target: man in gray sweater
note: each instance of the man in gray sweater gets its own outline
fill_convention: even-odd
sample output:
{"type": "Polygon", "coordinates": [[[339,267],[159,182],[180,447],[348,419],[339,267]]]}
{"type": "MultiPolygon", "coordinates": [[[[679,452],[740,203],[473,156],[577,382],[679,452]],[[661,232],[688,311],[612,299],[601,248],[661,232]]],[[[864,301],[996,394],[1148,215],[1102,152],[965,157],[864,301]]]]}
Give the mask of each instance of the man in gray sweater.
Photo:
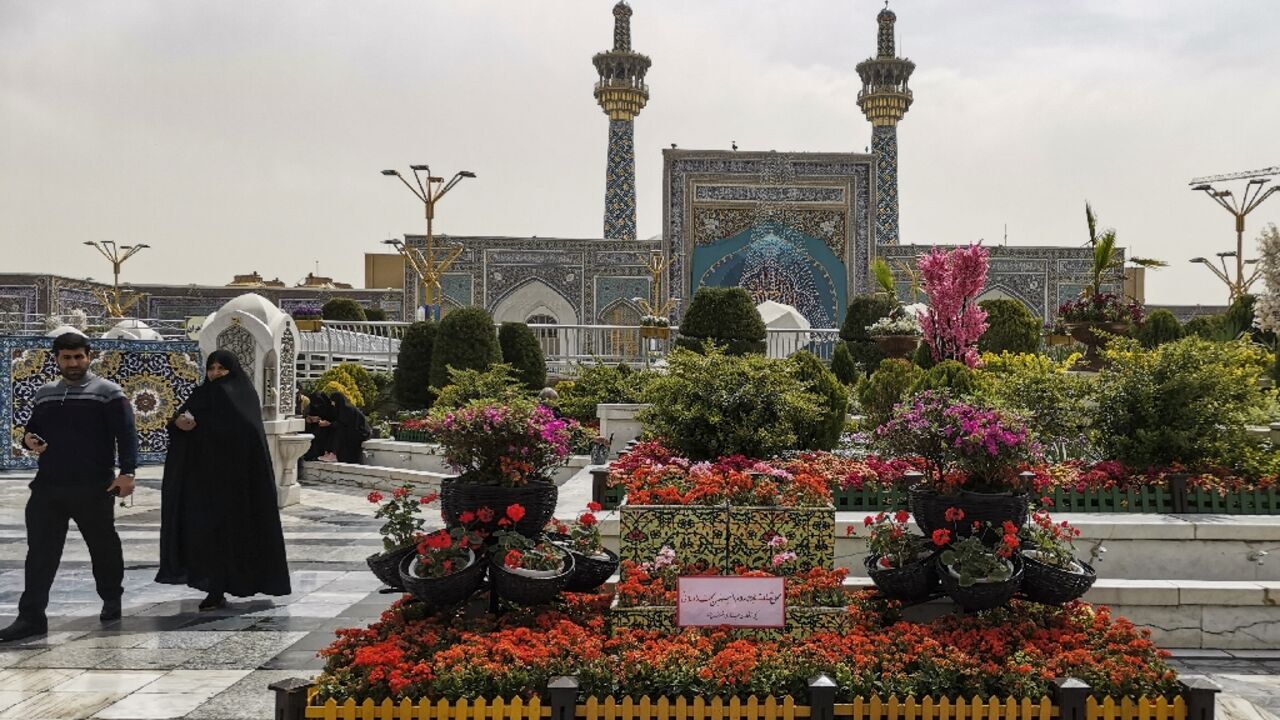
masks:
{"type": "Polygon", "coordinates": [[[0,643],[47,633],[46,609],[50,590],[61,558],[70,520],[74,520],[89,549],[97,591],[103,601],[101,620],[107,622],[120,618],[124,563],[120,540],[114,526],[114,498],[133,494],[138,442],[132,409],[120,386],[88,372],[92,355],[87,338],[77,333],[66,333],[55,338],[52,347],[62,379],[42,386],[35,396],[32,414],[25,428],[23,444],[39,456],[39,469],[30,486],[31,494],[25,510],[28,550],[25,565],[25,587],[18,606],[18,619],[0,631],[0,643]],[[119,475],[113,470],[118,452],[119,475]]]}

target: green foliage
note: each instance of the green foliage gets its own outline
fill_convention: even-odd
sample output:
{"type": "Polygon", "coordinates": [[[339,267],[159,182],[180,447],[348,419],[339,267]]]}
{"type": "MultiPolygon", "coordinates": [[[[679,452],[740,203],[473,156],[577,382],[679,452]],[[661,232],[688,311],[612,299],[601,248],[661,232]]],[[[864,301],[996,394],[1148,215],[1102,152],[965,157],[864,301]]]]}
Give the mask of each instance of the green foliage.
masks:
{"type": "Polygon", "coordinates": [[[535,391],[541,390],[546,384],[546,361],[541,345],[532,330],[525,323],[505,322],[499,327],[498,338],[503,362],[509,364],[515,371],[517,378],[529,389],[535,391]]]}
{"type": "Polygon", "coordinates": [[[1149,349],[1180,339],[1183,335],[1183,328],[1171,311],[1163,309],[1152,312],[1146,319],[1142,326],[1136,330],[1135,336],[1143,346],[1149,349]]]}
{"type": "Polygon", "coordinates": [[[1014,354],[1005,352],[999,355],[987,354],[983,356],[983,367],[978,373],[978,394],[983,401],[1024,419],[1033,436],[1040,442],[1049,458],[1058,461],[1087,454],[1087,434],[1093,422],[1091,411],[1094,382],[1089,376],[1067,373],[1079,359],[1078,353],[1056,361],[1044,355],[1032,354],[1014,354]]]}
{"type": "Polygon", "coordinates": [[[832,371],[840,382],[846,385],[853,385],[860,375],[860,371],[850,351],[848,341],[838,341],[834,348],[831,366],[832,371]]]}
{"type": "Polygon", "coordinates": [[[925,370],[933,368],[936,364],[931,349],[927,343],[922,341],[915,350],[912,356],[912,362],[918,367],[925,370]]]}
{"type": "Polygon", "coordinates": [[[388,317],[386,311],[379,307],[374,307],[370,308],[363,308],[366,321],[380,322],[387,321],[388,317]]]}
{"type": "Polygon", "coordinates": [[[326,370],[316,382],[315,387],[320,388],[322,392],[333,392],[337,388],[341,388],[341,393],[347,397],[355,407],[362,407],[364,403],[364,397],[357,382],[350,372],[343,365],[326,370]]]}
{"type": "Polygon", "coordinates": [[[887,262],[881,257],[876,257],[873,261],[871,267],[872,274],[876,281],[886,296],[891,299],[896,298],[897,294],[894,274],[887,262]]]}
{"type": "Polygon", "coordinates": [[[709,348],[705,355],[678,348],[670,355],[668,373],[653,378],[646,387],[644,399],[652,405],[640,412],[640,419],[647,431],[678,453],[692,459],[702,460],[735,454],[764,458],[795,448],[803,429],[812,417],[822,412],[821,400],[807,389],[797,374],[795,364],[782,360],[772,360],[755,354],[739,356],[726,355],[717,348],[709,348]]]}
{"type": "Polygon", "coordinates": [[[810,419],[805,427],[799,428],[797,442],[798,449],[831,450],[839,443],[847,413],[849,402],[849,392],[832,371],[828,369],[822,361],[809,352],[801,351],[790,356],[787,360],[796,366],[796,374],[806,385],[808,390],[818,396],[822,407],[821,412],[810,419]]]}
{"type": "Polygon", "coordinates": [[[1217,340],[1223,334],[1224,318],[1220,315],[1198,315],[1189,320],[1183,328],[1183,336],[1188,337],[1193,336],[1208,340],[1217,340]]]}
{"type": "Polygon", "coordinates": [[[357,407],[368,411],[378,399],[378,388],[372,375],[366,368],[354,363],[344,363],[339,365],[335,369],[346,372],[354,382],[357,390],[362,399],[362,403],[357,403],[357,407]]]}
{"type": "Polygon", "coordinates": [[[394,396],[401,406],[407,409],[424,409],[429,407],[435,395],[430,389],[430,372],[432,352],[437,331],[437,324],[430,322],[415,322],[406,329],[400,343],[396,368],[394,372],[394,396]]]}
{"type": "Polygon", "coordinates": [[[611,365],[597,363],[589,365],[579,363],[577,375],[571,380],[560,381],[555,388],[559,395],[557,406],[562,416],[574,419],[583,424],[598,422],[597,404],[632,404],[642,402],[645,386],[656,375],[651,371],[638,371],[625,364],[611,365]]]}
{"type": "Polygon", "coordinates": [[[330,299],[321,308],[322,319],[336,321],[366,321],[366,315],[364,310],[354,299],[340,297],[330,299]]]}
{"type": "Polygon", "coordinates": [[[348,401],[357,406],[363,401],[356,389],[337,380],[331,380],[324,383],[318,383],[321,392],[327,394],[340,394],[346,396],[348,401]]]}
{"type": "Polygon", "coordinates": [[[439,388],[449,383],[448,368],[486,370],[490,365],[503,361],[492,317],[484,308],[471,306],[453,310],[440,322],[434,345],[429,379],[432,387],[439,388]]]}
{"type": "Polygon", "coordinates": [[[912,395],[928,390],[948,390],[952,396],[963,398],[975,395],[978,387],[977,375],[975,371],[963,363],[953,360],[945,360],[925,371],[913,386],[910,391],[912,395]]]}
{"type": "Polygon", "coordinates": [[[924,371],[908,361],[900,359],[885,359],[878,367],[859,387],[858,392],[859,403],[867,420],[867,424],[873,427],[884,423],[892,415],[894,406],[905,398],[910,390],[924,376],[924,371]]]}
{"type": "Polygon", "coordinates": [[[1263,417],[1271,392],[1261,390],[1256,383],[1260,375],[1269,369],[1267,351],[1246,341],[1215,343],[1191,336],[1148,351],[1140,349],[1135,341],[1114,341],[1105,353],[1110,365],[1098,375],[1097,414],[1095,422],[1099,445],[1105,455],[1135,467],[1162,466],[1177,463],[1194,468],[1208,464],[1237,465],[1250,441],[1246,425],[1263,417]]]}
{"type": "MultiPolygon", "coordinates": [[[[898,305],[895,299],[881,294],[875,295],[861,295],[854,298],[847,308],[844,321],[840,331],[840,337],[847,341],[871,341],[866,328],[882,318],[887,317],[898,305]]],[[[871,368],[877,367],[883,355],[872,364],[864,364],[864,367],[871,368]]],[[[856,351],[854,360],[858,360],[856,351]]]]}
{"type": "Polygon", "coordinates": [[[703,352],[710,341],[725,348],[725,353],[729,355],[740,355],[748,353],[764,353],[766,346],[766,329],[751,297],[744,288],[729,288],[703,287],[697,290],[680,324],[677,345],[697,352],[703,352]]]}
{"type": "Polygon", "coordinates": [[[1264,331],[1254,326],[1256,297],[1246,293],[1236,298],[1231,304],[1225,313],[1223,323],[1228,338],[1235,338],[1244,335],[1255,342],[1274,347],[1276,337],[1274,333],[1264,331]]]}
{"type": "Polygon", "coordinates": [[[522,399],[527,400],[529,393],[519,380],[511,365],[503,363],[496,363],[485,370],[449,368],[450,382],[446,387],[434,389],[439,394],[432,408],[458,408],[479,400],[506,403],[522,399]]]}
{"type": "Polygon", "coordinates": [[[1003,352],[1022,353],[1032,353],[1037,351],[1040,344],[1041,324],[1022,302],[1011,299],[994,299],[981,301],[978,305],[987,312],[988,328],[979,339],[978,346],[980,352],[999,353],[1003,352]]]}

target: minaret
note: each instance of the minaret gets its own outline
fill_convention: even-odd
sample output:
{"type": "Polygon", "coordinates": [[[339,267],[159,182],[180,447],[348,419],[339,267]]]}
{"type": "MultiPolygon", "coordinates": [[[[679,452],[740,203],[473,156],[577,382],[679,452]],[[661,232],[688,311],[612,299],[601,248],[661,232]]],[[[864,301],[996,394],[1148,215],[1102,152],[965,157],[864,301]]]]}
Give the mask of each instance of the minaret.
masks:
{"type": "Polygon", "coordinates": [[[651,64],[649,57],[631,51],[630,18],[632,10],[624,0],[617,3],[613,9],[615,20],[613,50],[594,55],[593,62],[600,75],[593,94],[609,119],[609,139],[603,236],[607,239],[636,240],[636,217],[634,119],[647,102],[648,90],[644,77],[651,64]]]}
{"type": "Polygon", "coordinates": [[[876,225],[876,242],[880,244],[899,244],[899,217],[896,126],[910,107],[913,97],[908,85],[908,80],[915,67],[913,62],[895,56],[894,24],[897,16],[888,9],[886,0],[886,7],[877,15],[878,29],[877,56],[857,64],[856,69],[863,83],[857,99],[858,105],[873,126],[871,149],[876,158],[877,169],[875,181],[877,190],[876,225]]]}

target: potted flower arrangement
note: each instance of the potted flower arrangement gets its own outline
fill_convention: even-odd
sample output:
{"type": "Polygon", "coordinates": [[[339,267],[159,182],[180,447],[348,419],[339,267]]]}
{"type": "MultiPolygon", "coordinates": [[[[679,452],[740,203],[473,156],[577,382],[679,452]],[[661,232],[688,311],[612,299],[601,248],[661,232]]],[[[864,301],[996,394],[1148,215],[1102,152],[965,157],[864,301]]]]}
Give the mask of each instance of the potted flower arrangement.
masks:
{"type": "Polygon", "coordinates": [[[1102,366],[1101,350],[1107,345],[1106,335],[1127,335],[1132,325],[1141,323],[1143,315],[1142,305],[1109,292],[1097,292],[1062,304],[1057,311],[1058,319],[1074,339],[1087,347],[1081,362],[1082,369],[1099,370],[1102,366]]]}
{"type": "Polygon", "coordinates": [[[602,506],[594,501],[588,503],[586,511],[579,514],[571,525],[554,519],[549,526],[552,531],[549,535],[553,542],[564,548],[573,556],[574,572],[566,584],[566,590],[577,592],[592,591],[601,586],[617,570],[619,559],[616,554],[604,547],[596,514],[602,510],[602,506]]]}
{"type": "Polygon", "coordinates": [[[479,560],[484,548],[485,538],[479,531],[462,526],[455,526],[419,536],[415,552],[405,557],[398,568],[403,587],[416,598],[431,607],[440,607],[464,601],[478,590],[485,576],[485,565],[479,560]]]}
{"type": "Polygon", "coordinates": [[[497,521],[499,528],[492,536],[494,541],[491,558],[492,571],[491,578],[495,591],[500,597],[524,605],[542,604],[553,600],[565,587],[574,570],[574,556],[544,535],[530,537],[514,529],[525,516],[525,509],[517,503],[507,507],[503,517],[497,521]]]}
{"type": "Polygon", "coordinates": [[[919,345],[922,333],[921,327],[916,315],[899,306],[887,316],[866,327],[866,331],[879,348],[890,358],[909,358],[919,345]]]}
{"type": "Polygon", "coordinates": [[[1082,596],[1096,581],[1096,573],[1093,568],[1074,557],[1074,540],[1081,532],[1065,521],[1054,523],[1046,510],[1041,509],[1032,514],[1032,521],[1019,531],[1024,572],[1022,590],[1029,600],[1046,604],[1059,605],[1082,596]]]}
{"type": "Polygon", "coordinates": [[[642,338],[669,339],[671,330],[669,318],[664,316],[647,314],[642,316],[640,326],[640,334],[642,338]]]}
{"type": "Polygon", "coordinates": [[[299,330],[303,332],[315,332],[320,330],[322,326],[322,316],[321,307],[315,303],[301,303],[291,310],[290,314],[299,330]]]}
{"type": "Polygon", "coordinates": [[[426,425],[442,448],[445,460],[459,475],[443,481],[441,493],[442,509],[447,524],[457,524],[460,513],[482,507],[503,507],[517,503],[528,511],[513,529],[529,537],[539,534],[554,513],[559,490],[551,480],[551,471],[567,462],[577,421],[558,418],[550,408],[525,400],[508,401],[476,400],[460,408],[437,408],[429,414],[426,425]]]}
{"type": "Polygon", "coordinates": [[[371,571],[387,586],[394,589],[402,589],[398,568],[406,557],[411,556],[415,547],[415,535],[422,529],[423,519],[419,515],[420,507],[437,501],[438,493],[433,493],[420,497],[412,497],[414,486],[410,483],[406,483],[392,491],[390,498],[375,490],[366,495],[368,502],[378,506],[374,516],[385,521],[379,531],[382,536],[383,551],[369,556],[366,561],[371,571]]]}
{"type": "Polygon", "coordinates": [[[905,511],[897,511],[891,515],[883,512],[865,518],[864,523],[870,533],[867,541],[869,552],[865,559],[865,566],[869,575],[881,593],[890,598],[911,602],[927,599],[939,582],[932,562],[934,553],[922,542],[923,538],[909,533],[907,525],[911,515],[905,511]]]}
{"type": "Polygon", "coordinates": [[[957,604],[969,611],[990,609],[1005,604],[1019,589],[1023,573],[1021,558],[1017,551],[1020,544],[1016,527],[1006,521],[1000,529],[1002,533],[992,547],[988,546],[981,537],[993,531],[994,525],[980,521],[971,523],[972,534],[953,543],[950,531],[942,527],[932,532],[932,539],[935,545],[946,548],[938,555],[936,562],[943,588],[957,604]]]}

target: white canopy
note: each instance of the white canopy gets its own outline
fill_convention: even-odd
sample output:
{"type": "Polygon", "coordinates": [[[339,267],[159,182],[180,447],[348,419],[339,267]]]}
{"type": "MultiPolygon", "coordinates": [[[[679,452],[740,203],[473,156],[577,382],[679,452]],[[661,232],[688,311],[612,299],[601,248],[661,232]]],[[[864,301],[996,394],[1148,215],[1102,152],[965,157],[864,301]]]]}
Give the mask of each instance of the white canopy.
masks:
{"type": "Polygon", "coordinates": [[[756,307],[769,332],[767,336],[767,356],[773,358],[786,357],[800,349],[805,349],[810,339],[810,334],[806,332],[779,332],[779,330],[794,330],[801,331],[810,329],[811,323],[794,307],[767,299],[756,307]]]}

